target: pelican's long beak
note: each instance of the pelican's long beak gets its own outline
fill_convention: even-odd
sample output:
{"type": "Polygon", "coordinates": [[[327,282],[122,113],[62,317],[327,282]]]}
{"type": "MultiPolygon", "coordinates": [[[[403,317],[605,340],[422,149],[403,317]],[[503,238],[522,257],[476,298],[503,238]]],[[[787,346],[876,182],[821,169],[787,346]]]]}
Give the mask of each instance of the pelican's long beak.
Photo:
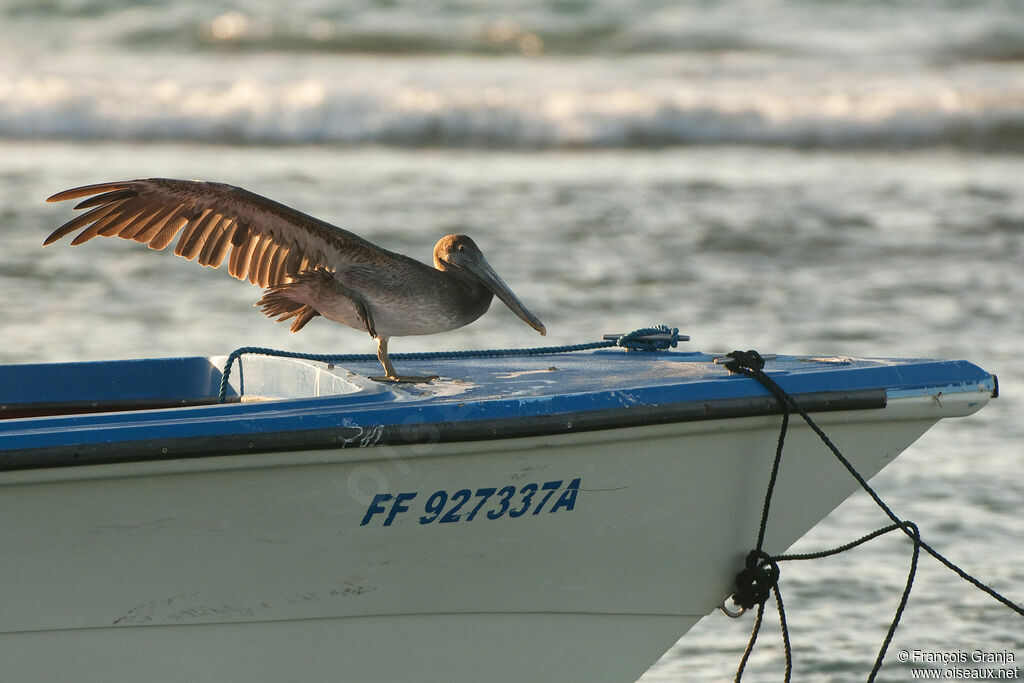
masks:
{"type": "Polygon", "coordinates": [[[528,310],[492,268],[482,254],[478,252],[464,255],[459,260],[459,265],[464,267],[475,275],[511,310],[525,322],[542,335],[546,335],[546,329],[542,322],[528,310]]]}

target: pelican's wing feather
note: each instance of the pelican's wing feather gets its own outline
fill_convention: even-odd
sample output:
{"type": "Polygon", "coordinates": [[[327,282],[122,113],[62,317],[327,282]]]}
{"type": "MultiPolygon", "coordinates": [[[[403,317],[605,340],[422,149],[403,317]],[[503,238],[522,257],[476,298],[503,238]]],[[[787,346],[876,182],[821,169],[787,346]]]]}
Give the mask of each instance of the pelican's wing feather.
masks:
{"type": "Polygon", "coordinates": [[[388,266],[407,258],[378,247],[352,233],[241,188],[221,183],[153,178],[95,184],[69,189],[49,197],[48,202],[85,198],[74,209],[89,209],[58,228],[45,239],[44,246],[79,230],[72,242],[75,246],[98,236],[115,236],[147,244],[151,249],[164,249],[178,236],[175,254],[217,269],[227,257],[229,274],[265,288],[288,281],[291,275],[321,267],[340,272],[351,264],[388,266]]]}

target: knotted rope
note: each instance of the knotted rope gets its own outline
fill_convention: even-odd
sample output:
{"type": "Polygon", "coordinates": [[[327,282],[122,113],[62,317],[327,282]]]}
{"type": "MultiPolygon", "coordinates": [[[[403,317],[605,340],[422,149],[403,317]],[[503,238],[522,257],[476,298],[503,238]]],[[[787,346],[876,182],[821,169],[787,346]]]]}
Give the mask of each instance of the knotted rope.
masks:
{"type": "Polygon", "coordinates": [[[790,681],[792,670],[792,656],[784,607],[778,583],[779,574],[778,563],[783,561],[817,559],[844,552],[891,531],[901,529],[913,542],[912,558],[905,589],[867,680],[871,683],[877,676],[907,603],[916,573],[920,549],[924,550],[962,578],[1023,617],[1024,609],[966,572],[922,540],[918,526],[912,521],[900,519],[872,488],[828,437],[790,395],[763,371],[766,362],[756,350],[731,352],[722,364],[732,373],[745,375],[761,383],[779,402],[783,416],[776,453],[765,497],[756,547],[746,557],[745,566],[736,576],[735,583],[737,590],[732,600],[747,610],[756,605],[758,609],[750,639],[739,664],[735,679],[738,683],[755,644],[762,620],[765,603],[770,593],[774,592],[779,614],[786,661],[785,681],[790,681]],[[894,523],[837,548],[810,554],[773,556],[763,551],[762,546],[791,410],[798,414],[890,519],[894,523]]]}

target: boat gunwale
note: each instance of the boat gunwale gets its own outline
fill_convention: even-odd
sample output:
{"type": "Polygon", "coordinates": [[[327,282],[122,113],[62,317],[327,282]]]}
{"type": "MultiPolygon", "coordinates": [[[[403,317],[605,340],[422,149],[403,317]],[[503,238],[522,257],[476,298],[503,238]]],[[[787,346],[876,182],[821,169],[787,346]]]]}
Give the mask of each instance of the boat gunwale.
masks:
{"type": "MultiPolygon", "coordinates": [[[[305,450],[329,450],[345,448],[448,443],[545,436],[662,424],[778,415],[783,411],[773,395],[763,395],[683,401],[679,402],[560,412],[541,415],[532,414],[513,417],[367,425],[345,425],[297,430],[277,430],[72,444],[0,451],[0,472],[9,471],[181,459],[305,450]]],[[[810,413],[859,410],[885,409],[888,395],[884,388],[803,393],[792,396],[800,407],[810,413]]]]}

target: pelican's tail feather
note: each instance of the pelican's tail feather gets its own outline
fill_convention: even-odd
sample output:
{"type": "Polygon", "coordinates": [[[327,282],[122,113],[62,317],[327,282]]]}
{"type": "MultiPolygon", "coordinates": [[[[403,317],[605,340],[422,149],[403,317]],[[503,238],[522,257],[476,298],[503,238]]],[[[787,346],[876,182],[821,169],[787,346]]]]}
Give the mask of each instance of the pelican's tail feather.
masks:
{"type": "Polygon", "coordinates": [[[276,318],[276,322],[282,322],[294,318],[290,328],[291,332],[298,332],[312,319],[320,315],[318,311],[304,301],[308,298],[308,291],[311,285],[318,285],[323,276],[319,270],[300,273],[293,276],[291,281],[267,288],[262,297],[256,304],[267,317],[276,318]]]}
{"type": "Polygon", "coordinates": [[[357,329],[364,329],[373,337],[377,336],[369,304],[361,294],[340,282],[333,271],[323,267],[317,267],[312,270],[303,271],[289,276],[289,281],[265,289],[263,297],[257,302],[264,314],[280,322],[294,318],[291,328],[293,332],[298,331],[311,319],[319,315],[357,329]]]}

